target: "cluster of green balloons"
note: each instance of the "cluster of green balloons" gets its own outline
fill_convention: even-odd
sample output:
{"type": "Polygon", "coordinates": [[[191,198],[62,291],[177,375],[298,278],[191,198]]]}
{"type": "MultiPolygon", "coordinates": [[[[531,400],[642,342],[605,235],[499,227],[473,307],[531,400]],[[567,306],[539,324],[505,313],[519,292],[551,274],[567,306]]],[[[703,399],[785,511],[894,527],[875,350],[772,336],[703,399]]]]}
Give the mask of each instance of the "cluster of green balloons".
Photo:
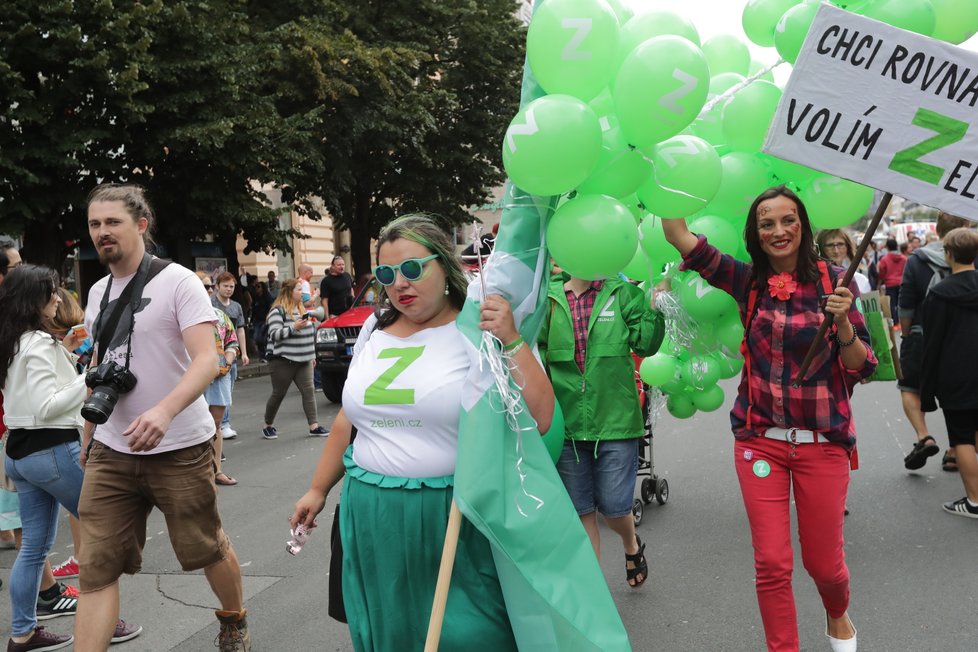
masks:
{"type": "MultiPolygon", "coordinates": [[[[978,33],[978,12],[974,0],[832,0],[832,4],[896,27],[955,44],[962,43],[978,33]]],[[[745,34],[753,42],[764,47],[774,46],[783,59],[791,63],[795,62],[820,4],[822,0],[748,0],[743,13],[742,21],[745,34]]]]}
{"type": "Polygon", "coordinates": [[[689,418],[698,411],[713,411],[721,407],[725,399],[723,390],[717,384],[720,379],[730,378],[739,374],[744,362],[739,350],[744,332],[736,302],[726,293],[711,287],[696,273],[677,273],[672,279],[672,288],[694,327],[689,335],[692,340],[681,345],[666,339],[657,353],[644,359],[638,370],[643,382],[658,389],[667,396],[666,409],[676,418],[689,418]]]}

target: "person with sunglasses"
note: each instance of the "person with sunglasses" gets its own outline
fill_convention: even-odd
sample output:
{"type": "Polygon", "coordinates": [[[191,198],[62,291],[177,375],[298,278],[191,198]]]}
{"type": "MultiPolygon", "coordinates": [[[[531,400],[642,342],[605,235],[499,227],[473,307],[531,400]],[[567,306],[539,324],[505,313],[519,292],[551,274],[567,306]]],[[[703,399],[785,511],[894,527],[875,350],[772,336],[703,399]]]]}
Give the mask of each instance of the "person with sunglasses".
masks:
{"type": "MultiPolygon", "coordinates": [[[[346,474],[340,501],[340,535],[344,554],[342,584],[343,600],[355,650],[423,649],[452,497],[463,383],[472,365],[456,320],[466,300],[467,282],[449,237],[427,216],[407,215],[387,225],[378,237],[376,278],[383,288],[384,300],[377,313],[366,321],[356,344],[343,395],[343,407],[335,419],[308,492],[297,501],[290,524],[313,527],[331,489],[346,474]],[[352,428],[357,435],[350,445],[352,428]]],[[[516,646],[487,540],[469,522],[462,523],[441,639],[443,649],[477,648],[491,650],[516,650],[516,646]]],[[[542,433],[549,429],[554,411],[554,393],[541,364],[517,332],[508,300],[492,294],[482,303],[480,327],[498,337],[530,412],[542,433]]]]}
{"type": "Polygon", "coordinates": [[[309,434],[315,436],[325,436],[329,433],[318,422],[317,406],[313,382],[313,368],[315,356],[315,324],[303,302],[303,291],[300,279],[288,279],[282,283],[281,291],[267,314],[267,354],[272,392],[266,404],[262,434],[264,438],[270,440],[278,438],[277,430],[273,424],[280,406],[291,384],[295,384],[301,395],[303,408],[309,427],[309,434]]]}

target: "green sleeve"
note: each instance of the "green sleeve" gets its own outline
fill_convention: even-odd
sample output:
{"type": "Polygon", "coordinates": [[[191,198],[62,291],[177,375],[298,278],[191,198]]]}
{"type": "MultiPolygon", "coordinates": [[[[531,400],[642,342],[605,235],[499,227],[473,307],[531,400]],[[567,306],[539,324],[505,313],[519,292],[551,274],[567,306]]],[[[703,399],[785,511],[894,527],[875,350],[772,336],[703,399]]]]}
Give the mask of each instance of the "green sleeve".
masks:
{"type": "Polygon", "coordinates": [[[653,310],[643,291],[630,284],[625,284],[621,291],[621,309],[629,334],[628,339],[629,347],[633,352],[642,357],[653,355],[660,347],[664,334],[664,321],[661,313],[653,310]]]}

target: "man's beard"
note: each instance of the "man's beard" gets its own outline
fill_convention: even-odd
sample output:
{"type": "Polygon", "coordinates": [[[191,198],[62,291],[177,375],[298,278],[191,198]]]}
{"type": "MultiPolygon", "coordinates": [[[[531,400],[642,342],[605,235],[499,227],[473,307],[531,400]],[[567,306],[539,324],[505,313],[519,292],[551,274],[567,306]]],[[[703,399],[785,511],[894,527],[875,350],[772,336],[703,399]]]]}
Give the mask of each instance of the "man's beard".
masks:
{"type": "Polygon", "coordinates": [[[101,264],[106,265],[116,263],[123,259],[124,255],[116,243],[114,250],[108,253],[101,249],[98,250],[99,259],[101,264]]]}

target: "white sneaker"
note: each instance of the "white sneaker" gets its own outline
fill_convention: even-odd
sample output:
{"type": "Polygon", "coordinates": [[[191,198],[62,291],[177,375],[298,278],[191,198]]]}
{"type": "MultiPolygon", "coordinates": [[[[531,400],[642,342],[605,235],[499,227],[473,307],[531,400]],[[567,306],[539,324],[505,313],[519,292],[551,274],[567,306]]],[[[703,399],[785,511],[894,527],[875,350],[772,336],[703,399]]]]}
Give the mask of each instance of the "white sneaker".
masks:
{"type": "Polygon", "coordinates": [[[236,438],[238,434],[234,429],[229,426],[223,426],[221,429],[222,439],[231,439],[236,438]]]}
{"type": "MultiPolygon", "coordinates": [[[[829,635],[828,630],[828,623],[826,626],[826,636],[829,640],[830,647],[833,652],[857,652],[857,632],[850,619],[850,623],[853,627],[853,636],[849,639],[837,639],[829,635]]],[[[828,620],[828,615],[826,612],[826,620],[828,620]]],[[[848,619],[848,614],[845,615],[848,619]]]]}

